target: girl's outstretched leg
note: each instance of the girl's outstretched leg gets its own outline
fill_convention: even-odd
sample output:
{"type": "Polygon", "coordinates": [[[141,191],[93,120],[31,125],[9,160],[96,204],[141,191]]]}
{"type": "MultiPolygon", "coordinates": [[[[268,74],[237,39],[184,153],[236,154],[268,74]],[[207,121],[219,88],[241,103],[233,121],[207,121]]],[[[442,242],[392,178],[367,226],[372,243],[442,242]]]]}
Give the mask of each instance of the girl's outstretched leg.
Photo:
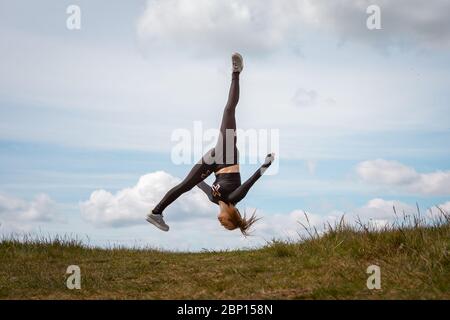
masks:
{"type": "Polygon", "coordinates": [[[235,110],[239,100],[240,91],[239,76],[243,68],[243,61],[241,55],[235,52],[232,57],[232,62],[233,68],[232,79],[229,91],[228,100],[224,109],[220,129],[220,133],[218,142],[216,146],[216,161],[220,168],[230,165],[237,164],[236,131],[236,125],[235,110]]]}
{"type": "Polygon", "coordinates": [[[191,170],[184,180],[180,183],[168,191],[160,202],[156,205],[152,211],[147,217],[147,221],[153,224],[159,228],[164,231],[169,231],[169,226],[163,221],[162,214],[165,208],[168,206],[184,193],[190,190],[199,183],[208,177],[214,170],[214,163],[211,161],[213,149],[212,149],[202,157],[202,158],[191,170]]]}

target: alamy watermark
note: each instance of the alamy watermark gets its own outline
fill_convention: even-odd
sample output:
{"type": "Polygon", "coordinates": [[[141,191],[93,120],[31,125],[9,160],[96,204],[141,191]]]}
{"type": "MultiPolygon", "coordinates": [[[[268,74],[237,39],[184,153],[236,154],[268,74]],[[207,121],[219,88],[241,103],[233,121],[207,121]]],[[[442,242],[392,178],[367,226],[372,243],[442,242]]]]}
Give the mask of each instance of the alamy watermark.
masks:
{"type": "Polygon", "coordinates": [[[66,20],[66,26],[68,30],[80,30],[81,28],[81,8],[77,5],[69,5],[66,10],[66,13],[69,15],[66,20]]]}
{"type": "Polygon", "coordinates": [[[381,8],[377,5],[369,5],[366,10],[366,13],[369,15],[366,21],[366,27],[370,30],[378,30],[382,29],[381,22],[381,8]]]}
{"type": "Polygon", "coordinates": [[[366,285],[369,290],[375,290],[373,289],[380,290],[381,288],[381,270],[379,266],[377,265],[371,265],[366,269],[366,273],[371,275],[367,279],[366,285]]]}
{"type": "Polygon", "coordinates": [[[71,290],[75,289],[80,290],[81,288],[81,270],[79,266],[77,265],[71,265],[67,267],[66,274],[69,274],[68,279],[67,277],[66,284],[67,288],[71,290]]]}
{"type": "MultiPolygon", "coordinates": [[[[220,157],[215,158],[217,163],[231,163],[235,157],[234,150],[234,139],[236,134],[239,163],[252,165],[265,163],[263,162],[268,153],[274,153],[277,155],[276,159],[279,159],[279,150],[280,134],[279,129],[249,129],[245,130],[241,129],[234,130],[226,129],[225,146],[226,153],[223,161],[220,157]]],[[[176,129],[172,132],[171,141],[175,143],[172,148],[171,155],[171,159],[172,163],[177,165],[184,164],[195,164],[211,149],[217,145],[221,145],[222,137],[218,129],[204,129],[201,121],[194,121],[192,130],[181,128],[176,129]]],[[[278,173],[279,165],[279,161],[275,160],[265,174],[272,175],[278,173]]]]}

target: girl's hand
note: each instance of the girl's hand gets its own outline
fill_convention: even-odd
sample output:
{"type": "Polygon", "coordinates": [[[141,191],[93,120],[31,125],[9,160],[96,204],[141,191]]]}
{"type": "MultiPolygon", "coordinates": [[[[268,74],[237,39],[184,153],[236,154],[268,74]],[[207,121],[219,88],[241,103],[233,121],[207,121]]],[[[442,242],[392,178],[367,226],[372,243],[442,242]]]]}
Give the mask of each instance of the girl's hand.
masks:
{"type": "Polygon", "coordinates": [[[275,158],[275,153],[271,153],[266,156],[265,161],[263,165],[265,167],[267,167],[271,165],[275,158]]]}

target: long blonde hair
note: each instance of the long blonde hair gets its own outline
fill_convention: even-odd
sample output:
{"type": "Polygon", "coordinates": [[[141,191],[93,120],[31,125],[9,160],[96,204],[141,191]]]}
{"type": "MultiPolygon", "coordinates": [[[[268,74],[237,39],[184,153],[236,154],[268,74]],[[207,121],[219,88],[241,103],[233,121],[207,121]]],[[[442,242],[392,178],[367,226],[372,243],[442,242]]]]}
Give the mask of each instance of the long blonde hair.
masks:
{"type": "Polygon", "coordinates": [[[240,212],[233,204],[229,204],[219,200],[220,212],[218,218],[220,222],[225,228],[229,230],[233,230],[239,228],[241,232],[244,236],[250,235],[249,230],[254,223],[261,218],[256,217],[256,208],[252,215],[247,219],[245,210],[243,218],[240,212]]]}

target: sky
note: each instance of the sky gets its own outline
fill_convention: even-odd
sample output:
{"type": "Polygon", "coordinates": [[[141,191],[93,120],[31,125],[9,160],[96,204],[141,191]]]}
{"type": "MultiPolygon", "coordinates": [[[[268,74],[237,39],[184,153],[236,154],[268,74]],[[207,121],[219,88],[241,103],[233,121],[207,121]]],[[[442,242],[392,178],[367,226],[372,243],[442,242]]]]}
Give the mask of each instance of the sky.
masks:
{"type": "MultiPolygon", "coordinates": [[[[337,221],[343,214],[351,222],[357,218],[383,225],[394,219],[393,206],[400,212],[415,213],[417,204],[423,213],[438,206],[450,212],[450,19],[450,2],[443,0],[422,1],[416,0],[384,1],[241,0],[59,1],[44,0],[37,2],[0,0],[0,236],[23,235],[66,235],[96,246],[124,246],[196,251],[258,247],[273,239],[296,239],[308,214],[310,224],[320,229],[327,222],[337,221]],[[273,171],[260,179],[238,206],[242,212],[256,212],[262,219],[255,224],[252,236],[245,238],[236,231],[226,231],[217,220],[218,208],[196,187],[166,208],[165,218],[172,230],[164,233],[145,222],[145,216],[170,188],[183,179],[193,163],[176,163],[173,158],[175,131],[192,134],[191,148],[204,147],[207,141],[196,141],[194,131],[197,123],[204,131],[217,129],[230,84],[230,54],[236,51],[244,56],[240,99],[236,114],[238,127],[247,132],[278,132],[274,145],[277,155],[273,171]],[[380,29],[367,28],[367,20],[374,17],[369,5],[379,8],[380,29]],[[68,20],[73,22],[73,4],[79,9],[79,29],[68,28],[68,20]]],[[[245,158],[240,160],[243,181],[259,166],[245,158]]],[[[238,136],[238,141],[245,149],[245,139],[238,136]]],[[[257,150],[257,161],[266,150],[257,150]]]]}

